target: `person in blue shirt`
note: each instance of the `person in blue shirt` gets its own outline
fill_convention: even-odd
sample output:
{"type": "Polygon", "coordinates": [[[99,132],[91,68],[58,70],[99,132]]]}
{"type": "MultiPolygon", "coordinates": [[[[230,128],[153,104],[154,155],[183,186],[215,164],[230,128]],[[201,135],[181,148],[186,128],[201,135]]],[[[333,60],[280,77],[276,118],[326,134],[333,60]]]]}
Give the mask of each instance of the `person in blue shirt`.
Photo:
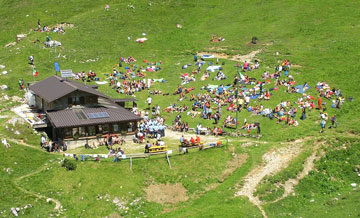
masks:
{"type": "Polygon", "coordinates": [[[185,140],[183,134],[180,138],[180,143],[182,146],[185,142],[185,140]]]}
{"type": "Polygon", "coordinates": [[[154,132],[154,128],[151,124],[149,127],[150,136],[153,137],[154,132]]]}
{"type": "Polygon", "coordinates": [[[219,86],[218,90],[218,94],[221,95],[223,92],[223,86],[221,86],[223,85],[219,86]]]}
{"type": "Polygon", "coordinates": [[[145,153],[148,153],[149,151],[150,146],[151,148],[151,144],[148,140],[145,146],[145,153]]]}

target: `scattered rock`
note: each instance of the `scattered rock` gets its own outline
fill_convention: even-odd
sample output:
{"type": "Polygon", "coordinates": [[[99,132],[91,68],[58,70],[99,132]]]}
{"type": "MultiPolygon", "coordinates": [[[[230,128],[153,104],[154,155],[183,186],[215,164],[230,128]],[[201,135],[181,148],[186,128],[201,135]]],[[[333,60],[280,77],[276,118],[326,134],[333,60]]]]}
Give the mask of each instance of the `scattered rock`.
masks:
{"type": "Polygon", "coordinates": [[[356,187],[356,183],[352,183],[351,185],[352,187],[356,187]]]}
{"type": "Polygon", "coordinates": [[[27,34],[18,34],[16,37],[16,42],[18,42],[24,38],[28,37],[27,36],[27,34]]]}
{"type": "Polygon", "coordinates": [[[22,102],[23,100],[21,97],[15,96],[10,97],[12,98],[12,101],[17,102],[22,102]]]}
{"type": "Polygon", "coordinates": [[[11,42],[7,44],[4,46],[8,48],[13,46],[16,45],[16,42],[11,42]]]}
{"type": "Polygon", "coordinates": [[[2,74],[4,75],[8,73],[8,71],[3,71],[2,74]]]}
{"type": "Polygon", "coordinates": [[[16,217],[18,217],[18,214],[15,208],[11,208],[11,210],[12,214],[16,217]]]}
{"type": "Polygon", "coordinates": [[[5,65],[0,65],[0,69],[4,69],[5,67],[5,65]]]}
{"type": "Polygon", "coordinates": [[[0,86],[3,91],[7,90],[8,88],[8,86],[6,85],[2,85],[0,86]]]}
{"type": "Polygon", "coordinates": [[[62,45],[61,42],[55,41],[46,41],[48,42],[44,42],[44,44],[46,47],[50,47],[61,46],[62,45]]]}

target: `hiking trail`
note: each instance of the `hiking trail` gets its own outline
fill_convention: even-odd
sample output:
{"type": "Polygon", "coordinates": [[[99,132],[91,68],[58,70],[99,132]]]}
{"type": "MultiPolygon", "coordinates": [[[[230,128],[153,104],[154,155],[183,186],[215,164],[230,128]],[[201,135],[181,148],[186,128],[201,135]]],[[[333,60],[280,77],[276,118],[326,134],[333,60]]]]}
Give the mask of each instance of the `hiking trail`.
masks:
{"type": "Polygon", "coordinates": [[[252,194],[255,192],[257,186],[260,182],[265,176],[273,174],[288,166],[292,159],[296,157],[301,151],[301,147],[303,140],[296,140],[295,142],[291,143],[286,147],[280,148],[275,151],[270,151],[263,155],[263,160],[264,164],[257,167],[252,170],[244,179],[245,183],[239,191],[235,193],[235,197],[238,196],[244,196],[248,197],[249,201],[259,208],[263,216],[263,217],[267,218],[266,212],[261,205],[261,201],[256,197],[252,194]]]}

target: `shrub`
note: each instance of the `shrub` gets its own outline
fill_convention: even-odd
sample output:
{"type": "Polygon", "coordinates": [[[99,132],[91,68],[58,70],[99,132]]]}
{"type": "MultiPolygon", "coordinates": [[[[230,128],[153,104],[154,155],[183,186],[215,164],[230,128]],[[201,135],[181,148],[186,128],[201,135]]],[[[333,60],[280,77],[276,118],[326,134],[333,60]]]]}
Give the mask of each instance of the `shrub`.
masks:
{"type": "Polygon", "coordinates": [[[69,172],[69,170],[73,171],[71,170],[76,170],[77,165],[76,164],[76,163],[70,160],[66,159],[65,159],[62,164],[62,167],[66,168],[69,172]]]}

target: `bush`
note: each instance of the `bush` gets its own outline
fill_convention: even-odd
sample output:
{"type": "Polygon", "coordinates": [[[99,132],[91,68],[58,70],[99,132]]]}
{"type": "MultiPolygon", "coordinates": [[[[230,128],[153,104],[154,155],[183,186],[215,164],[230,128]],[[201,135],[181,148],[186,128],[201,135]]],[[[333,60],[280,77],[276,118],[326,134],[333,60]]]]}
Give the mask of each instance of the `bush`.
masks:
{"type": "Polygon", "coordinates": [[[73,171],[71,170],[76,170],[77,165],[76,164],[76,163],[67,159],[65,159],[62,164],[62,167],[66,168],[69,172],[69,170],[73,171]]]}

